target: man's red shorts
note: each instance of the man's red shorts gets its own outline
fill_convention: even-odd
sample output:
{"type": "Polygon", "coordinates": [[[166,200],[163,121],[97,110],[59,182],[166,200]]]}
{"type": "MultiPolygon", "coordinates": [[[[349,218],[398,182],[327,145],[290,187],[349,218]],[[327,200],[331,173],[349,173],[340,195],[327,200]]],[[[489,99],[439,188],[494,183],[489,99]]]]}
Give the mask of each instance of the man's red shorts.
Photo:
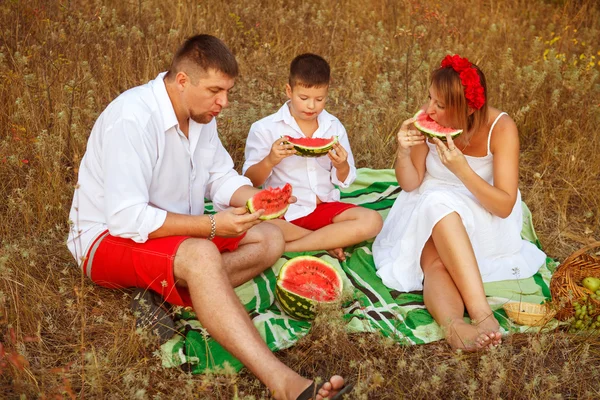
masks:
{"type": "Polygon", "coordinates": [[[333,223],[333,219],[334,217],[351,208],[357,207],[356,205],[342,202],[325,202],[317,205],[316,209],[311,214],[297,219],[290,222],[298,226],[314,231],[333,223]]]}
{"type": "MultiPolygon", "coordinates": [[[[148,240],[144,243],[137,243],[130,239],[121,238],[112,236],[106,231],[93,242],[87,255],[83,268],[86,273],[96,284],[110,288],[123,288],[136,287],[152,290],[159,294],[170,304],[184,306],[192,306],[191,299],[188,290],[182,287],[176,287],[173,270],[174,266],[174,258],[180,244],[190,237],[186,236],[173,236],[148,240]]],[[[237,249],[245,234],[238,237],[232,238],[214,237],[213,242],[221,253],[237,249]]]]}

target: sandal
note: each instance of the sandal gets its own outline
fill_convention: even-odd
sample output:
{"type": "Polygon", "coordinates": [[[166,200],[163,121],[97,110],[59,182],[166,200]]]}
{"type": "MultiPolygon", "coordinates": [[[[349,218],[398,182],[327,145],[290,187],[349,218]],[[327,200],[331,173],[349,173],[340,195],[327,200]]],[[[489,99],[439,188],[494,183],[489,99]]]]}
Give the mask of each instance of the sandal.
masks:
{"type": "MultiPolygon", "coordinates": [[[[296,400],[310,400],[315,398],[319,390],[324,384],[325,382],[320,383],[318,385],[313,381],[310,386],[305,389],[297,398],[296,400]]],[[[344,396],[352,391],[354,384],[348,383],[341,388],[333,397],[329,398],[331,400],[342,400],[344,396]]]]}
{"type": "Polygon", "coordinates": [[[132,311],[136,319],[136,329],[148,330],[159,338],[162,344],[171,339],[176,332],[174,327],[174,323],[171,317],[171,312],[169,304],[164,301],[161,296],[150,290],[136,288],[132,294],[132,299],[130,305],[132,311]]]}

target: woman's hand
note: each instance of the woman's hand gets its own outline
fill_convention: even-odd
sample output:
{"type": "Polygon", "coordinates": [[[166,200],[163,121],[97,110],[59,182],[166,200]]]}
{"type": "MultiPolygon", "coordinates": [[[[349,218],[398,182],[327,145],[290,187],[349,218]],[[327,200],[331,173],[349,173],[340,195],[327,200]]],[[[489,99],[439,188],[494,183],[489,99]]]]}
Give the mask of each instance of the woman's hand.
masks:
{"type": "Polygon", "coordinates": [[[397,134],[398,148],[398,156],[408,156],[412,147],[419,145],[425,142],[425,138],[423,134],[414,128],[412,125],[417,119],[413,117],[404,121],[400,129],[397,134]]]}
{"type": "Polygon", "coordinates": [[[283,137],[276,140],[273,144],[270,152],[267,157],[270,164],[273,167],[279,164],[283,159],[295,154],[296,152],[292,144],[286,142],[287,137],[283,137]]]}
{"type": "Polygon", "coordinates": [[[432,139],[435,144],[438,155],[443,164],[460,179],[461,173],[466,169],[470,168],[463,153],[457,148],[450,134],[446,135],[447,142],[445,143],[441,140],[437,138],[432,139]]]}

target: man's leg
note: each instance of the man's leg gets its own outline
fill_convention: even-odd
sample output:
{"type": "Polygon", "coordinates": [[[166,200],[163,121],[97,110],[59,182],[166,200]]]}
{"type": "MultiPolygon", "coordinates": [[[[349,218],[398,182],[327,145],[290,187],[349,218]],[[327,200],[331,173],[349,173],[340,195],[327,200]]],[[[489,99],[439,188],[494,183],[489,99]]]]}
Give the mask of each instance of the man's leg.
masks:
{"type": "MultiPolygon", "coordinates": [[[[198,319],[212,337],[237,358],[269,388],[275,399],[294,399],[311,384],[311,381],[302,377],[279,361],[263,341],[233,289],[232,284],[243,277],[262,272],[258,258],[265,257],[261,254],[250,254],[250,249],[261,250],[259,243],[263,243],[263,234],[268,235],[268,241],[270,245],[281,250],[283,246],[283,239],[278,230],[267,229],[267,231],[261,231],[260,240],[255,241],[249,238],[246,244],[248,252],[243,249],[238,258],[230,257],[230,261],[239,264],[225,268],[225,259],[211,242],[201,239],[188,239],[179,246],[174,263],[174,273],[176,280],[186,282],[198,319]],[[243,254],[247,256],[250,267],[245,267],[243,254]],[[232,271],[230,276],[227,271],[232,271]]],[[[320,389],[318,399],[333,395],[344,385],[343,377],[335,376],[320,389]]],[[[276,257],[273,252],[269,257],[276,257]]]]}
{"type": "Polygon", "coordinates": [[[285,242],[282,239],[281,231],[276,227],[267,223],[261,223],[248,230],[246,236],[241,240],[238,248],[232,252],[226,252],[222,254],[224,267],[233,287],[237,287],[255,277],[271,266],[275,264],[284,251],[284,246],[285,242]]]}

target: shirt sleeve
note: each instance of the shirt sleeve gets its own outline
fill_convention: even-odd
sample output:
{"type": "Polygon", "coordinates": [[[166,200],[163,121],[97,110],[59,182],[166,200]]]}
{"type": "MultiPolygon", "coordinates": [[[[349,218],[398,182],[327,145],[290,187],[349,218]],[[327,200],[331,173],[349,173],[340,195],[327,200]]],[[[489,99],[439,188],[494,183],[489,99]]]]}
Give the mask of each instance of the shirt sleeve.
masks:
{"type": "Polygon", "coordinates": [[[215,129],[210,143],[215,146],[215,154],[214,161],[209,172],[209,179],[206,188],[205,196],[212,200],[215,211],[220,211],[230,207],[231,196],[242,186],[253,186],[249,178],[240,175],[235,170],[232,158],[222,144],[215,129]]]}
{"type": "Polygon", "coordinates": [[[103,144],[104,149],[102,163],[104,194],[104,209],[106,222],[111,235],[131,239],[142,244],[148,239],[148,235],[162,226],[166,218],[167,211],[149,205],[149,189],[152,177],[152,171],[156,161],[155,146],[152,146],[149,136],[143,134],[141,125],[133,120],[119,118],[112,126],[107,129],[103,144]]]}
{"type": "Polygon", "coordinates": [[[337,122],[338,126],[337,133],[339,142],[342,146],[347,152],[348,156],[347,160],[350,168],[347,176],[344,182],[341,182],[337,177],[337,169],[334,167],[332,167],[331,172],[331,180],[333,184],[337,185],[342,188],[347,188],[353,183],[356,178],[356,169],[353,155],[346,130],[340,122],[337,122]]]}
{"type": "Polygon", "coordinates": [[[267,157],[275,140],[270,140],[269,135],[265,133],[259,124],[255,123],[251,126],[247,139],[245,150],[245,161],[242,170],[243,174],[252,166],[258,163],[267,157]]]}

